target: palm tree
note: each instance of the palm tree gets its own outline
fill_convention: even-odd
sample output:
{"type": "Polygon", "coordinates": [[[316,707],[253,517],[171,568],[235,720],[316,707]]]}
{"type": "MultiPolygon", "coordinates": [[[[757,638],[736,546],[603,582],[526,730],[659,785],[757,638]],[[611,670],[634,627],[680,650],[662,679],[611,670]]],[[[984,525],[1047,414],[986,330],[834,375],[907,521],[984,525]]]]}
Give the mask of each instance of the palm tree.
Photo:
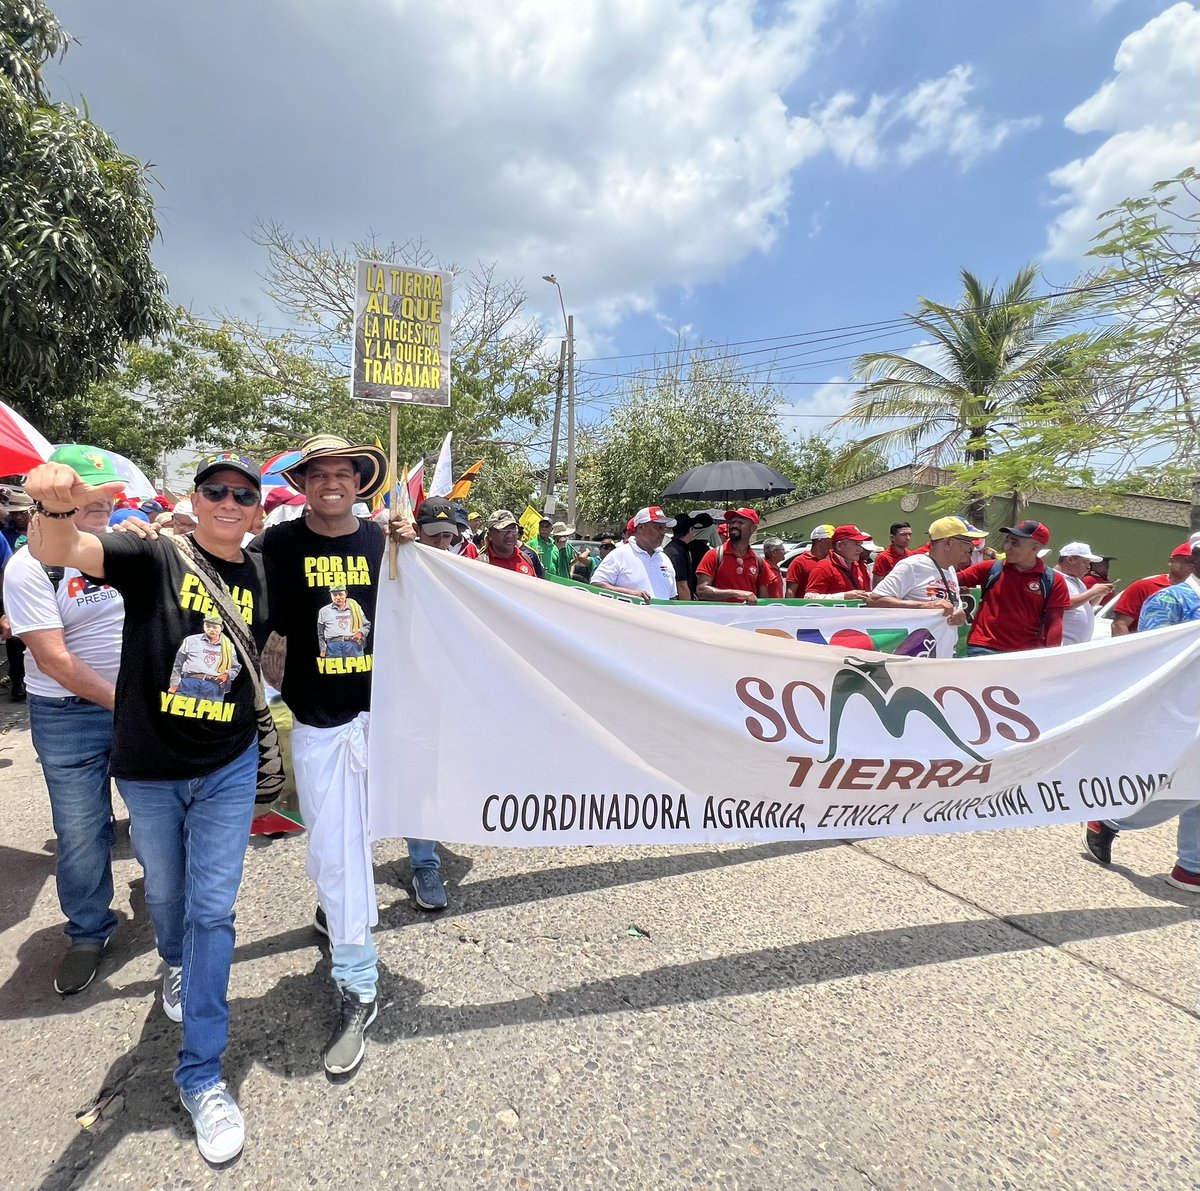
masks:
{"type": "MultiPolygon", "coordinates": [[[[865,426],[887,419],[905,423],[861,438],[847,458],[862,452],[905,448],[919,467],[940,467],[957,462],[977,464],[991,458],[997,439],[1036,425],[1039,409],[1062,399],[1065,386],[1071,384],[1073,353],[1090,336],[1063,334],[1067,325],[1076,317],[1082,302],[1072,295],[1038,299],[1033,292],[1039,273],[1029,264],[998,294],[996,284],[986,286],[968,270],[962,270],[963,294],[954,307],[921,298],[918,312],[906,316],[925,341],[936,347],[936,367],[893,352],[863,354],[855,363],[855,377],[865,382],[835,425],[865,426]]],[[[987,498],[981,492],[971,490],[966,513],[976,523],[986,528],[987,498]]]]}

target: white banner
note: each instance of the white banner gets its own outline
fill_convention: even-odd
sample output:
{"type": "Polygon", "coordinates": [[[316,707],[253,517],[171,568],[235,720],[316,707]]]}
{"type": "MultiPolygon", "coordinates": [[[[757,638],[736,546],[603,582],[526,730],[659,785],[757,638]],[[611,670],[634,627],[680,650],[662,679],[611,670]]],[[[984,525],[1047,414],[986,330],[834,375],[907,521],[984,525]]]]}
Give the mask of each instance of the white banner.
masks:
{"type": "Polygon", "coordinates": [[[432,549],[409,545],[399,550],[399,579],[380,583],[369,770],[371,832],[374,838],[409,836],[490,845],[667,844],[876,837],[1065,823],[1130,814],[1152,797],[1193,796],[1200,773],[1200,628],[1190,625],[1058,650],[959,660],[920,659],[794,643],[601,600],[582,600],[567,590],[432,549]]]}

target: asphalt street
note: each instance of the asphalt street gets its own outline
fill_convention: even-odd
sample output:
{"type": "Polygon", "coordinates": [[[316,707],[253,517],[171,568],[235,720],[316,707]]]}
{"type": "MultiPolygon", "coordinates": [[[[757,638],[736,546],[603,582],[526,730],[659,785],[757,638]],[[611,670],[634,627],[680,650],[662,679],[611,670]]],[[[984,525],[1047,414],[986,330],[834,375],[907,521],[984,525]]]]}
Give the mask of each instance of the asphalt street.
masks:
{"type": "Polygon", "coordinates": [[[1111,870],[1084,860],[1078,827],[826,845],[532,850],[442,849],[452,908],[434,916],[414,908],[403,841],[377,848],[382,1010],[358,1078],[339,1086],[326,1080],[319,1055],[334,1019],[328,959],[310,925],[315,896],[305,876],[303,836],[252,844],[239,903],[227,1075],[247,1115],[247,1149],[233,1168],[212,1172],[199,1156],[170,1081],[179,1031],[161,1012],[153,939],[127,834],[120,835],[115,868],[120,924],[95,984],[71,999],[57,996],[51,981],[64,945],[53,880],[53,841],[48,803],[21,708],[0,703],[0,1014],[4,1038],[0,1107],[9,1124],[0,1182],[6,1188],[506,1188],[871,1189],[1123,1189],[1197,1186],[1198,900],[1163,883],[1175,857],[1173,826],[1120,837],[1111,870]]]}

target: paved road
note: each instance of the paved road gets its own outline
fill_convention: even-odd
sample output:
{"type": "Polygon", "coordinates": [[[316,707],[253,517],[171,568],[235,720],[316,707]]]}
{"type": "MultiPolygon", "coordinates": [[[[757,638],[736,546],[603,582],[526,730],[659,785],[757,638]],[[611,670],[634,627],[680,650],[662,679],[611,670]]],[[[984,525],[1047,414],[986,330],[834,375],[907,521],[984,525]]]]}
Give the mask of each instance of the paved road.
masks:
{"type": "Polygon", "coordinates": [[[213,1173],[200,1160],[169,1081],[178,1035],[157,1004],[157,960],[127,837],[116,861],[120,927],[96,984],[66,1001],[50,988],[61,946],[48,807],[22,713],[1,704],[0,943],[0,1111],[8,1122],[5,1188],[541,1188],[948,1189],[1177,1188],[1197,1186],[1197,901],[1162,882],[1174,858],[1171,827],[1122,838],[1110,872],[1082,860],[1078,829],[1046,829],[852,844],[529,851],[445,848],[453,908],[436,917],[414,910],[402,842],[378,849],[383,1006],[364,1068],[349,1085],[328,1084],[318,1058],[333,1015],[326,958],[309,926],[313,902],[300,838],[252,846],[239,908],[228,1076],[247,1114],[248,1147],[233,1169],[213,1173]],[[81,1130],[75,1115],[99,1097],[112,1098],[96,1126],[81,1130]]]}

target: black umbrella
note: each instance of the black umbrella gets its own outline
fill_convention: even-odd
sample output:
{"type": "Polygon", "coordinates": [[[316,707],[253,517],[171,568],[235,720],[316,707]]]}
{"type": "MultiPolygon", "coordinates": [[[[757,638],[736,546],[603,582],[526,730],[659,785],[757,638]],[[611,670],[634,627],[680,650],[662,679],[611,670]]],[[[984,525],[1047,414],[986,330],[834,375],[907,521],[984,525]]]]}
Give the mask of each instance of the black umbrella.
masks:
{"type": "Polygon", "coordinates": [[[729,501],[768,498],[794,492],[794,485],[774,469],[762,463],[745,461],[720,461],[705,464],[690,470],[673,481],[664,494],[663,500],[706,500],[729,501]]]}

